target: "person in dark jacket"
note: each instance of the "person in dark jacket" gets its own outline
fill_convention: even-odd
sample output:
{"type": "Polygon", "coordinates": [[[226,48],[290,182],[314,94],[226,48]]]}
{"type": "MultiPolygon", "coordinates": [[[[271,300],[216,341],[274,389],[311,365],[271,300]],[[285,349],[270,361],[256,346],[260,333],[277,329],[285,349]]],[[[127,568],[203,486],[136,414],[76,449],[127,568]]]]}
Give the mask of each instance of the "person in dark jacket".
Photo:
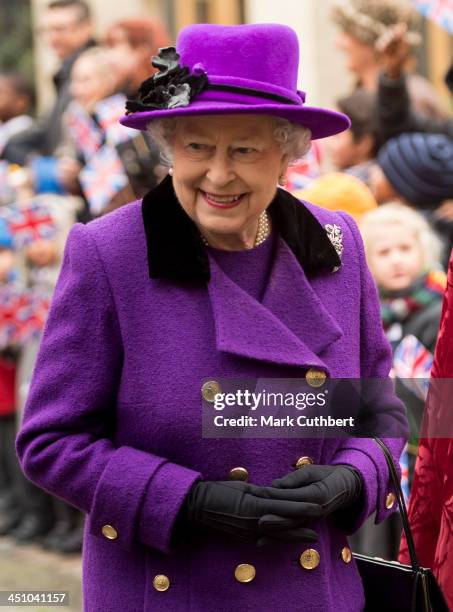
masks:
{"type": "Polygon", "coordinates": [[[94,44],[93,35],[93,23],[89,6],[84,0],[52,0],[47,6],[42,31],[47,37],[49,45],[61,61],[60,67],[53,77],[56,93],[56,98],[51,110],[40,118],[33,127],[16,135],[9,143],[10,157],[11,161],[20,165],[24,165],[31,154],[51,156],[61,141],[62,133],[62,116],[70,100],[69,81],[72,66],[79,55],[86,49],[94,44]]]}
{"type": "Polygon", "coordinates": [[[34,91],[31,84],[20,72],[0,72],[0,158],[9,162],[15,163],[15,159],[10,159],[10,149],[9,142],[15,135],[32,126],[33,120],[30,115],[34,102],[34,91]]]}

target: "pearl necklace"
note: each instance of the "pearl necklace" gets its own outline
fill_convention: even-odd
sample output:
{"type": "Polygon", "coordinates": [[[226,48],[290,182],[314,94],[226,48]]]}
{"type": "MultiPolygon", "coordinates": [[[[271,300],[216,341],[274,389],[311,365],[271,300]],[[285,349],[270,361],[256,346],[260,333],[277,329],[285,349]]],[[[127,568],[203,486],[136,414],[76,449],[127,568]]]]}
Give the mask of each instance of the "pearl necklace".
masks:
{"type": "MultiPolygon", "coordinates": [[[[270,234],[270,225],[268,215],[265,209],[261,214],[258,220],[258,226],[253,248],[258,246],[266,240],[270,234]]],[[[203,242],[206,246],[210,246],[209,243],[203,234],[200,233],[203,242]]]]}

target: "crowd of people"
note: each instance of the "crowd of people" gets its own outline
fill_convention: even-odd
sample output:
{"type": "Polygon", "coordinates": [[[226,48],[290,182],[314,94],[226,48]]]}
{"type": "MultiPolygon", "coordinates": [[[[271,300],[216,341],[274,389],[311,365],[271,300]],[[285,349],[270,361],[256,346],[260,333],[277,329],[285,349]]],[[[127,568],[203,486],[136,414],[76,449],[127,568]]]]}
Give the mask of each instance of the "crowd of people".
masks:
{"type": "MultiPolygon", "coordinates": [[[[21,473],[13,447],[52,293],[58,276],[67,235],[74,222],[86,223],[142,196],[168,175],[158,146],[147,132],[138,132],[118,124],[127,98],[133,96],[141,83],[155,72],[149,58],[173,42],[163,26],[151,18],[127,19],[111,24],[100,40],[95,40],[93,21],[88,4],[82,0],[52,0],[46,8],[43,30],[61,65],[54,78],[57,98],[48,113],[33,119],[34,90],[21,74],[0,72],[0,531],[20,542],[34,542],[62,553],[79,552],[82,546],[83,516],[79,511],[34,486],[21,473]]],[[[351,128],[316,144],[306,156],[288,169],[285,187],[296,196],[322,207],[349,212],[358,223],[364,242],[368,264],[380,293],[382,325],[393,350],[393,375],[398,381],[398,392],[408,411],[410,438],[402,457],[403,485],[408,499],[413,484],[426,385],[412,381],[429,379],[441,318],[442,300],[447,284],[446,270],[453,242],[453,120],[433,86],[417,72],[414,52],[421,39],[416,11],[401,0],[352,0],[337,4],[332,17],[338,28],[338,50],[345,55],[346,67],[355,77],[355,89],[337,101],[338,110],[350,116],[351,128]]],[[[397,559],[402,526],[396,513],[378,527],[370,519],[352,538],[353,550],[390,559],[397,559]]],[[[452,70],[445,79],[453,95],[452,70]]]]}
{"type": "Polygon", "coordinates": [[[55,101],[47,113],[34,118],[35,97],[33,87],[21,73],[0,72],[0,434],[0,535],[11,535],[19,543],[38,541],[44,548],[65,553],[80,552],[82,543],[83,518],[80,512],[36,487],[23,476],[15,456],[14,441],[26,397],[35,359],[53,290],[58,276],[66,238],[74,222],[85,222],[140,197],[159,182],[166,172],[160,161],[158,148],[145,136],[119,126],[118,119],[123,113],[126,98],[136,91],[140,83],[154,72],[149,58],[171,42],[169,36],[159,21],[145,18],[125,19],[111,24],[100,40],[95,40],[93,18],[88,4],[82,1],[56,0],[48,3],[41,31],[61,64],[54,77],[55,101]]]}

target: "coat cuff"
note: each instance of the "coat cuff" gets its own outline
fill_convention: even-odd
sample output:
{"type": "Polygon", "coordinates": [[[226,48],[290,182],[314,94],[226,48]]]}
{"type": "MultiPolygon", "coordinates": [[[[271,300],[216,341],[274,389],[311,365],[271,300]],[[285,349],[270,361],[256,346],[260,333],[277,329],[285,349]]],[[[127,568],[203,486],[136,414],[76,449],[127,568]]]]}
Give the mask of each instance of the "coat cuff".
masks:
{"type": "MultiPolygon", "coordinates": [[[[379,523],[386,519],[391,513],[397,509],[396,492],[391,480],[386,460],[381,448],[374,442],[375,447],[370,447],[368,439],[353,439],[336,453],[332,461],[333,465],[348,465],[356,469],[362,476],[363,487],[360,499],[363,507],[357,511],[347,529],[348,536],[357,531],[368,517],[374,512],[376,512],[375,524],[379,523]],[[367,444],[361,447],[362,443],[367,444]]],[[[393,439],[390,445],[387,439],[387,445],[399,448],[394,453],[391,447],[394,459],[399,457],[405,440],[393,439]]],[[[397,469],[400,477],[400,470],[398,461],[396,461],[397,469]]]]}
{"type": "Polygon", "coordinates": [[[160,466],[149,483],[143,498],[138,521],[139,539],[146,545],[157,549],[164,553],[170,553],[172,548],[171,543],[172,534],[175,523],[186,497],[194,483],[203,478],[200,473],[176,464],[166,462],[160,466]]]}
{"type": "Polygon", "coordinates": [[[146,528],[144,534],[147,538],[146,544],[163,550],[170,536],[172,526],[179,508],[175,507],[179,498],[183,498],[186,489],[190,488],[188,475],[192,474],[192,482],[200,475],[181,466],[168,463],[166,459],[126,446],[117,449],[107,464],[97,484],[88,520],[88,530],[91,535],[108,540],[126,550],[133,550],[136,540],[141,538],[141,524],[146,525],[147,521],[156,522],[150,528],[146,528]],[[149,511],[143,515],[140,511],[144,497],[149,511]]]}

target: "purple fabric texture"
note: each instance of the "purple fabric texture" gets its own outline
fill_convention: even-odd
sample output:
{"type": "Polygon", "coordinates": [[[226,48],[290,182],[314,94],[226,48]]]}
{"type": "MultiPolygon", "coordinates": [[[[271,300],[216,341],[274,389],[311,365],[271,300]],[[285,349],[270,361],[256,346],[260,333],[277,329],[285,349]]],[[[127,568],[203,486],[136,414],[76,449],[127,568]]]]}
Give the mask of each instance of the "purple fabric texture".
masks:
{"type": "MultiPolygon", "coordinates": [[[[321,367],[333,377],[387,377],[392,357],[381,327],[377,293],[366,265],[362,242],[354,222],[347,216],[306,204],[322,224],[334,223],[343,229],[343,264],[338,272],[322,272],[308,279],[287,245],[278,237],[269,277],[261,302],[239,287],[210,255],[211,277],[208,287],[181,285],[148,277],[146,242],[140,202],[132,203],[85,226],[77,224],[68,237],[64,260],[38,356],[16,449],[24,471],[32,481],[87,513],[83,555],[83,591],[85,612],[120,612],[265,610],[354,612],[363,609],[363,590],[355,563],[346,564],[340,556],[348,538],[327,520],[314,525],[320,536],[317,544],[283,543],[263,549],[213,535],[170,549],[171,532],[185,496],[196,479],[226,480],[231,467],[247,467],[250,482],[266,485],[289,472],[299,456],[307,455],[320,464],[346,463],[359,469],[364,481],[364,506],[354,530],[375,510],[379,521],[389,515],[384,499],[391,489],[387,467],[377,443],[367,439],[202,439],[201,434],[201,383],[208,378],[303,377],[309,366],[321,367]],[[256,579],[245,585],[233,578],[236,565],[249,562],[256,567],[256,579]],[[307,548],[316,548],[321,558],[317,568],[310,571],[300,566],[299,556],[307,548]],[[160,593],[153,588],[153,577],[164,573],[170,580],[169,590],[160,593]],[[119,534],[114,540],[104,538],[101,526],[112,525],[119,534]]],[[[405,419],[401,403],[393,396],[384,396],[382,402],[400,421],[405,419]]],[[[387,439],[395,460],[399,458],[405,440],[387,439]]]]}
{"type": "Polygon", "coordinates": [[[305,126],[311,130],[313,139],[322,138],[345,130],[351,125],[347,116],[334,111],[304,105],[305,94],[297,90],[299,54],[299,44],[295,30],[285,25],[268,23],[229,26],[214,24],[196,24],[184,27],[179,33],[176,48],[180,56],[179,64],[190,69],[191,74],[195,69],[206,71],[209,87],[199,93],[188,105],[134,112],[121,118],[120,123],[129,127],[144,130],[151,120],[165,117],[216,114],[241,114],[246,113],[274,115],[305,126]],[[289,102],[266,99],[265,94],[272,94],[283,97],[289,102]],[[234,91],[216,90],[215,85],[231,87],[234,91]]]}
{"type": "Polygon", "coordinates": [[[240,251],[226,251],[209,247],[208,252],[214,259],[224,273],[239,287],[260,302],[267,283],[271,265],[275,243],[275,236],[271,235],[260,245],[252,249],[240,251]]]}

